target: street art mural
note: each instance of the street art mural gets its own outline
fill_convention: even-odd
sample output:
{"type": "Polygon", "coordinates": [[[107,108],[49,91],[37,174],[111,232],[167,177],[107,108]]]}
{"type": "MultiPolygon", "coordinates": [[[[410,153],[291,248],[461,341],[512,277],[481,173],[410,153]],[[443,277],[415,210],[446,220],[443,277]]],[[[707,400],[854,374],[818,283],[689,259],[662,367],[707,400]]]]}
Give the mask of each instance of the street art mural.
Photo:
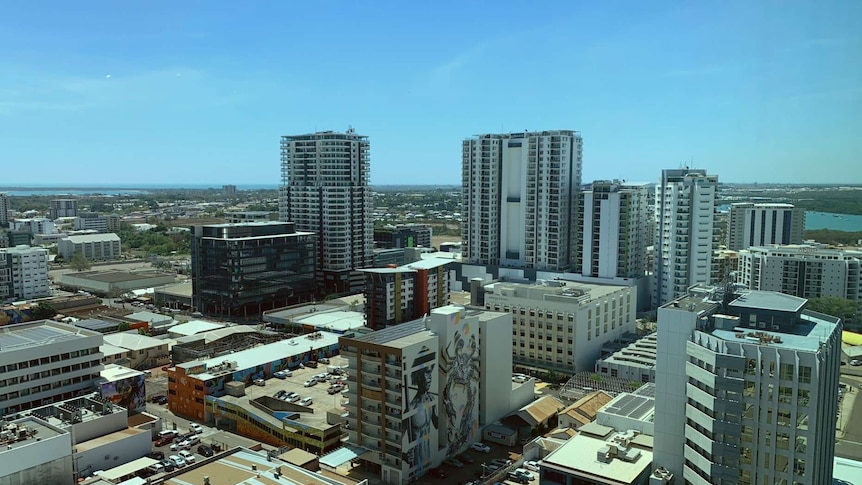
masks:
{"type": "Polygon", "coordinates": [[[449,314],[448,320],[446,345],[441,351],[439,372],[444,383],[441,400],[446,415],[447,429],[447,456],[453,456],[462,451],[474,441],[478,431],[478,396],[480,371],[478,341],[475,328],[471,327],[466,320],[461,319],[461,312],[449,314]]]}
{"type": "Polygon", "coordinates": [[[130,411],[141,411],[145,410],[146,404],[146,386],[145,382],[146,378],[145,374],[141,374],[111,382],[105,382],[99,385],[99,389],[101,397],[130,411]]]}
{"type": "Polygon", "coordinates": [[[406,356],[405,362],[410,365],[403,376],[404,401],[406,406],[402,428],[404,435],[402,439],[403,459],[408,465],[410,470],[417,470],[417,475],[426,469],[431,467],[432,452],[436,451],[437,445],[437,432],[439,425],[436,390],[437,386],[436,379],[437,356],[436,351],[425,346],[421,346],[416,354],[411,356],[406,356]]]}

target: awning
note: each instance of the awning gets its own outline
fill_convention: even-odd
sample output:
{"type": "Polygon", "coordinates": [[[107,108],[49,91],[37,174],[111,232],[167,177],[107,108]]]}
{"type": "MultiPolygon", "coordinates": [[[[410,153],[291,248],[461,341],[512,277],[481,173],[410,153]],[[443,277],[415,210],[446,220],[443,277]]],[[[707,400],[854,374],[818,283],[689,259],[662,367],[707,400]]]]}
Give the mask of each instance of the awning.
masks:
{"type": "Polygon", "coordinates": [[[358,446],[346,445],[321,457],[319,461],[320,465],[329,467],[333,469],[357,458],[367,452],[367,450],[358,446]]]}

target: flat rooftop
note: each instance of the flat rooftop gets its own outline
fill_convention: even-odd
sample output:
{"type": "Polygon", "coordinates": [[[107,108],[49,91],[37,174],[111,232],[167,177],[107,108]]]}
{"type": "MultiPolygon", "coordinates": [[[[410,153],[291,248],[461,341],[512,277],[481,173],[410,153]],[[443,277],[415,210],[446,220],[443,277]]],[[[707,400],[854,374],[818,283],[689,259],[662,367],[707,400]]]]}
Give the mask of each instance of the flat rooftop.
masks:
{"type": "Polygon", "coordinates": [[[0,327],[0,352],[15,351],[28,348],[39,347],[52,343],[65,342],[101,335],[100,333],[76,327],[47,320],[10,325],[0,327]]]}
{"type": "Polygon", "coordinates": [[[204,364],[206,369],[211,369],[227,361],[235,361],[237,364],[236,368],[222,371],[205,371],[195,376],[201,380],[211,379],[228,372],[247,369],[268,363],[280,358],[287,358],[308,352],[310,348],[318,349],[325,348],[338,344],[339,335],[334,333],[318,331],[311,334],[308,334],[237,352],[232,354],[199,361],[194,361],[178,364],[179,368],[189,369],[204,364]],[[314,339],[313,335],[319,335],[314,339]]]}
{"type": "Polygon", "coordinates": [[[92,271],[88,272],[80,272],[68,274],[72,277],[106,283],[116,283],[138,281],[154,278],[165,277],[175,277],[175,274],[171,273],[154,271],[134,272],[112,271],[92,271]]]}
{"type": "Polygon", "coordinates": [[[756,329],[749,327],[738,327],[733,330],[714,329],[709,333],[713,335],[728,341],[742,341],[749,344],[758,344],[801,351],[816,352],[824,341],[835,331],[838,324],[827,318],[833,318],[808,311],[803,311],[800,322],[781,331],[772,331],[756,329]]]}
{"type": "Polygon", "coordinates": [[[634,483],[639,476],[651,467],[653,455],[652,450],[633,448],[641,453],[632,463],[615,457],[608,463],[600,462],[597,457],[599,452],[608,445],[610,441],[582,433],[567,440],[567,441],[543,460],[543,464],[567,471],[573,475],[595,480],[599,479],[611,481],[615,483],[634,483]]]}
{"type": "Polygon", "coordinates": [[[579,304],[585,304],[623,290],[629,289],[632,287],[620,285],[602,285],[582,282],[562,281],[555,281],[540,283],[524,283],[503,281],[489,284],[484,287],[488,290],[486,299],[501,295],[500,290],[513,290],[517,293],[514,297],[540,301],[549,296],[555,298],[569,298],[573,300],[577,300],[579,304]]]}
{"type": "Polygon", "coordinates": [[[100,372],[100,376],[110,382],[124,379],[136,376],[143,375],[143,372],[133,369],[114,364],[105,364],[105,368],[100,372]]]}
{"type": "Polygon", "coordinates": [[[378,330],[368,334],[351,338],[350,340],[379,345],[383,345],[393,348],[402,348],[423,341],[431,336],[431,332],[426,329],[425,322],[425,317],[419,319],[378,330]]]}
{"type": "Polygon", "coordinates": [[[344,478],[336,478],[330,475],[323,475],[278,461],[269,461],[267,457],[244,448],[240,448],[213,461],[194,467],[187,467],[184,472],[175,474],[163,483],[170,485],[191,485],[204,483],[204,477],[211,477],[213,483],[227,483],[237,485],[351,485],[357,482],[344,478]],[[275,475],[280,471],[277,479],[275,475]]]}
{"type": "Polygon", "coordinates": [[[192,297],[193,290],[193,286],[191,282],[190,282],[161,286],[163,287],[154,288],[154,292],[157,293],[188,298],[192,297]]]}
{"type": "Polygon", "coordinates": [[[170,345],[171,341],[158,339],[134,332],[130,333],[123,332],[119,333],[108,334],[103,337],[106,344],[131,350],[142,350],[150,348],[160,347],[166,345],[170,345]]]}
{"type": "Polygon", "coordinates": [[[729,307],[734,308],[747,308],[761,310],[768,310],[794,313],[800,311],[807,302],[807,299],[772,291],[751,291],[744,292],[737,298],[729,303],[729,307]]]}
{"type": "Polygon", "coordinates": [[[643,337],[602,359],[601,362],[610,363],[615,363],[635,367],[651,369],[655,368],[657,355],[657,335],[654,333],[643,337]]]}
{"type": "Polygon", "coordinates": [[[117,327],[118,323],[114,322],[110,322],[98,319],[91,318],[77,321],[72,323],[73,326],[90,330],[96,331],[113,329],[117,327]]]}
{"type": "Polygon", "coordinates": [[[0,441],[0,457],[8,449],[15,449],[24,447],[38,442],[39,441],[69,433],[66,431],[45,423],[42,420],[29,416],[14,420],[11,424],[17,425],[19,430],[24,432],[24,434],[18,434],[19,438],[15,441],[9,440],[0,441]]]}
{"type": "Polygon", "coordinates": [[[296,324],[313,326],[318,329],[327,330],[346,331],[365,326],[365,317],[364,313],[352,311],[335,310],[327,312],[318,312],[295,320],[296,324]]]}
{"type": "Polygon", "coordinates": [[[169,331],[172,333],[179,334],[185,336],[194,335],[200,333],[220,329],[226,326],[224,324],[200,320],[193,320],[185,323],[179,324],[171,327],[169,331]]]}

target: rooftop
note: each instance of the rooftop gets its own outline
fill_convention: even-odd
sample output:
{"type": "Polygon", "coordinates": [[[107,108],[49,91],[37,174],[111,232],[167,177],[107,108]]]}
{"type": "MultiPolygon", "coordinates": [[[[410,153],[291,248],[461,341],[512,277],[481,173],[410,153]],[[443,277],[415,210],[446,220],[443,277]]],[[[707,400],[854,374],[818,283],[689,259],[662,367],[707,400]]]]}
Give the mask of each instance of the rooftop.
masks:
{"type": "Polygon", "coordinates": [[[638,477],[651,467],[653,455],[652,450],[620,447],[618,451],[614,450],[613,441],[618,434],[607,440],[582,433],[567,441],[543,460],[543,464],[552,468],[563,470],[574,475],[597,481],[602,480],[608,483],[635,483],[638,477]],[[608,459],[599,460],[599,456],[606,456],[611,455],[608,459]]]}
{"type": "Polygon", "coordinates": [[[148,322],[152,324],[155,324],[174,321],[173,316],[168,315],[164,315],[152,312],[146,311],[138,312],[127,315],[124,318],[128,320],[135,320],[139,321],[148,322]]]}
{"type": "Polygon", "coordinates": [[[83,328],[94,331],[115,329],[119,325],[115,322],[110,322],[98,319],[86,319],[84,320],[80,320],[72,323],[76,327],[83,328]]]}
{"type": "Polygon", "coordinates": [[[730,308],[748,308],[762,310],[768,310],[795,313],[801,310],[807,302],[807,299],[772,291],[749,291],[743,293],[737,298],[729,303],[730,308]]]}
{"type": "Polygon", "coordinates": [[[86,338],[103,335],[100,333],[78,328],[69,325],[46,320],[41,321],[10,325],[0,326],[0,352],[13,351],[42,346],[47,344],[86,338]]]}
{"type": "MultiPolygon", "coordinates": [[[[655,400],[652,396],[641,395],[634,393],[622,393],[615,398],[602,409],[602,412],[616,415],[643,421],[652,421],[655,408],[655,400]]],[[[652,388],[654,391],[654,384],[652,388]]]]}
{"type": "Polygon", "coordinates": [[[602,391],[595,391],[580,399],[571,405],[560,411],[560,414],[564,414],[568,416],[582,424],[585,424],[595,420],[598,410],[610,402],[614,398],[602,391]]]}
{"type": "Polygon", "coordinates": [[[631,343],[602,359],[602,362],[624,364],[629,366],[653,369],[656,365],[657,347],[657,333],[652,333],[641,338],[631,343]]]}
{"type": "Polygon", "coordinates": [[[346,478],[335,478],[329,475],[323,475],[279,461],[269,461],[267,457],[244,448],[238,448],[212,461],[193,467],[189,467],[176,473],[163,483],[170,485],[202,484],[204,477],[219,477],[217,482],[214,478],[213,483],[228,483],[236,485],[343,485],[356,483],[346,478]]]}
{"type": "Polygon", "coordinates": [[[302,318],[296,319],[295,323],[302,325],[306,325],[311,326],[317,329],[343,332],[365,326],[365,315],[361,312],[337,310],[328,312],[318,312],[302,318]]]}
{"type": "Polygon", "coordinates": [[[88,272],[78,272],[66,274],[68,276],[81,279],[86,279],[106,283],[117,283],[146,280],[152,278],[167,277],[165,276],[176,277],[173,273],[153,271],[132,272],[116,271],[90,271],[88,272]]]}
{"type": "Polygon", "coordinates": [[[193,286],[190,281],[182,283],[162,286],[154,289],[154,292],[171,295],[191,298],[193,291],[193,286]]]}
{"type": "Polygon", "coordinates": [[[194,320],[179,324],[171,327],[169,331],[173,334],[178,334],[184,336],[194,335],[200,333],[218,329],[225,327],[224,324],[217,323],[200,320],[194,320]]]}
{"type": "Polygon", "coordinates": [[[402,348],[422,341],[432,336],[431,332],[426,329],[425,317],[419,319],[378,330],[368,334],[351,338],[350,340],[371,344],[382,345],[393,348],[402,348]]]}
{"type": "Polygon", "coordinates": [[[170,341],[158,339],[144,335],[139,334],[136,332],[130,333],[122,332],[120,333],[109,334],[104,336],[104,342],[110,345],[123,348],[130,350],[141,350],[168,345],[170,341]]]}
{"type": "Polygon", "coordinates": [[[406,264],[401,268],[407,268],[417,270],[428,270],[447,265],[452,263],[451,259],[446,259],[438,257],[429,257],[429,258],[406,264]]]}
{"type": "Polygon", "coordinates": [[[618,285],[602,285],[587,283],[555,280],[532,283],[506,282],[497,282],[485,286],[486,292],[486,302],[490,298],[492,303],[495,295],[501,295],[505,292],[509,296],[526,299],[577,303],[582,305],[623,290],[629,290],[630,287],[618,285]]]}
{"type": "Polygon", "coordinates": [[[208,344],[216,341],[228,336],[239,333],[257,333],[257,330],[253,327],[245,325],[235,325],[227,327],[220,328],[213,330],[199,333],[183,337],[179,337],[175,339],[178,344],[182,343],[183,344],[203,340],[205,344],[208,344]]]}
{"type": "Polygon", "coordinates": [[[818,351],[822,343],[829,338],[836,329],[838,324],[833,317],[809,311],[802,311],[800,322],[781,331],[756,330],[750,327],[738,327],[733,330],[714,329],[709,333],[713,335],[728,341],[742,341],[748,344],[754,344],[767,345],[801,351],[814,352],[818,351]]]}
{"type": "Polygon", "coordinates": [[[104,399],[97,392],[89,395],[70,399],[17,413],[18,417],[34,416],[59,429],[65,429],[73,424],[84,423],[100,419],[101,417],[119,413],[126,414],[127,410],[104,399]]]}
{"type": "Polygon", "coordinates": [[[180,364],[176,366],[187,370],[203,365],[204,372],[200,373],[196,377],[201,380],[211,379],[226,372],[232,372],[251,368],[268,363],[280,358],[287,358],[307,352],[311,346],[316,349],[325,348],[338,343],[338,334],[327,332],[314,332],[314,333],[280,341],[241,351],[225,356],[217,357],[201,361],[193,361],[180,364]],[[218,367],[226,361],[232,361],[237,363],[231,370],[226,368],[222,371],[213,369],[218,367]]]}
{"type": "Polygon", "coordinates": [[[71,242],[76,244],[81,243],[95,242],[110,241],[115,241],[119,242],[120,240],[119,236],[114,233],[98,233],[100,234],[76,235],[67,237],[71,242]]]}
{"type": "Polygon", "coordinates": [[[114,364],[105,364],[104,369],[100,372],[100,376],[110,382],[124,379],[136,376],[143,375],[143,372],[114,364]]]}
{"type": "Polygon", "coordinates": [[[103,356],[106,357],[115,355],[124,354],[130,350],[108,344],[104,344],[99,347],[100,352],[102,352],[103,356]]]}
{"type": "Polygon", "coordinates": [[[0,456],[7,450],[21,448],[35,443],[41,441],[68,433],[68,431],[54,426],[42,420],[32,416],[28,416],[15,420],[5,426],[1,435],[0,433],[0,456]]]}

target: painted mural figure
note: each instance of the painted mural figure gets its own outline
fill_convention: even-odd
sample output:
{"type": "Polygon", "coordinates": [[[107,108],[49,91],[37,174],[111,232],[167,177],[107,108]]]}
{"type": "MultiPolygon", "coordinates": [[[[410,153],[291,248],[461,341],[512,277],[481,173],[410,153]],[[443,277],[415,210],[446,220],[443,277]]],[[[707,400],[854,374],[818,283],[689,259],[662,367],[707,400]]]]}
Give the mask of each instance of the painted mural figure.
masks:
{"type": "Polygon", "coordinates": [[[474,422],[473,411],[475,403],[479,376],[479,363],[477,343],[475,336],[470,336],[470,349],[465,351],[465,341],[460,334],[456,332],[454,341],[455,347],[453,355],[451,351],[451,342],[446,348],[442,360],[441,368],[447,375],[446,384],[443,391],[443,401],[449,424],[448,433],[449,448],[447,454],[452,455],[460,451],[470,439],[474,422]],[[467,398],[458,421],[459,412],[455,407],[452,394],[454,386],[461,386],[465,389],[467,398]]]}
{"type": "Polygon", "coordinates": [[[429,357],[433,360],[434,354],[417,356],[413,363],[413,370],[411,374],[411,384],[416,388],[416,392],[408,404],[411,411],[416,410],[409,419],[409,442],[416,442],[408,461],[414,465],[421,465],[430,461],[431,455],[430,435],[433,428],[438,429],[438,419],[436,403],[435,399],[431,392],[435,365],[431,363],[419,368],[429,357]]]}

